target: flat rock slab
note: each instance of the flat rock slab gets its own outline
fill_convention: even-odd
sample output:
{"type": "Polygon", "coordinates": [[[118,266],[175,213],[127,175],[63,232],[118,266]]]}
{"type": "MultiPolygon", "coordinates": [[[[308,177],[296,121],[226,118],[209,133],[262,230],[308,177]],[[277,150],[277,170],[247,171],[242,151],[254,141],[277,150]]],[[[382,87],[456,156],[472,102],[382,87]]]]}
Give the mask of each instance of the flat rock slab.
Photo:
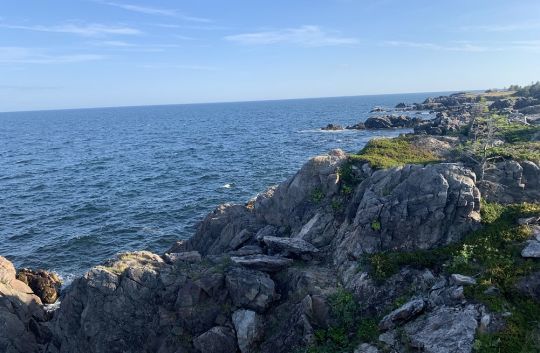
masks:
{"type": "Polygon", "coordinates": [[[398,325],[402,324],[409,321],[417,316],[425,309],[426,303],[423,299],[417,299],[409,302],[405,304],[399,308],[393,311],[384,317],[379,324],[379,329],[383,331],[389,330],[394,328],[398,325]]]}
{"type": "Polygon", "coordinates": [[[233,263],[254,269],[266,272],[277,272],[292,264],[293,260],[283,257],[279,256],[259,255],[248,255],[250,256],[236,257],[230,257],[233,263]]]}
{"type": "Polygon", "coordinates": [[[289,238],[270,236],[263,237],[263,241],[268,247],[272,252],[277,253],[283,254],[286,256],[290,254],[297,255],[310,255],[319,252],[317,248],[310,243],[302,239],[298,238],[289,238]]]}
{"type": "Polygon", "coordinates": [[[186,252],[172,253],[168,253],[164,255],[164,258],[166,262],[172,264],[181,262],[192,263],[200,262],[202,258],[200,253],[197,251],[188,251],[186,252]]]}
{"type": "Polygon", "coordinates": [[[459,274],[452,274],[450,278],[451,278],[452,282],[458,285],[473,285],[477,283],[477,282],[474,278],[467,276],[466,276],[459,274]]]}
{"type": "Polygon", "coordinates": [[[520,256],[527,258],[540,258],[540,241],[534,240],[530,240],[522,251],[520,256]]]}

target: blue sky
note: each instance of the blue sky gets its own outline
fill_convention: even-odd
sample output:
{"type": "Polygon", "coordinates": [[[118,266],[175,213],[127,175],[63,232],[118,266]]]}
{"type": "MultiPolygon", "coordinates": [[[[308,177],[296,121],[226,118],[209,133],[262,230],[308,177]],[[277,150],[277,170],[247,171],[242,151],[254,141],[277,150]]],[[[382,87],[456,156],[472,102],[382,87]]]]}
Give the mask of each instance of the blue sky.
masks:
{"type": "Polygon", "coordinates": [[[513,83],[525,84],[540,79],[540,0],[505,1],[463,0],[444,1],[424,0],[275,0],[269,1],[211,0],[184,1],[156,0],[3,0],[0,6],[0,111],[109,106],[250,100],[475,89],[506,86],[513,83]]]}

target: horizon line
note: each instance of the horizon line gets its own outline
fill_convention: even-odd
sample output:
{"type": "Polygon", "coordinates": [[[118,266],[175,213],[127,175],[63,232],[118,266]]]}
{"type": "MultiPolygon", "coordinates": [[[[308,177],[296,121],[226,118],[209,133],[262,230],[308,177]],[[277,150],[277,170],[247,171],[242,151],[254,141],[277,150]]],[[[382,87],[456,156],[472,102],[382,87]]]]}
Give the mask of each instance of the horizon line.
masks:
{"type": "Polygon", "coordinates": [[[191,105],[222,104],[232,104],[264,102],[290,101],[295,100],[307,100],[339,98],[346,98],[363,97],[376,96],[399,95],[422,94],[431,94],[465,92],[475,92],[484,91],[488,89],[466,89],[464,90],[453,90],[431,91],[407,92],[383,93],[334,96],[304,97],[267,99],[241,100],[198,102],[174,103],[151,104],[135,105],[101,106],[93,107],[52,108],[27,110],[16,110],[0,111],[0,114],[17,113],[45,112],[58,111],[105,109],[139,108],[148,107],[174,106],[191,105]]]}

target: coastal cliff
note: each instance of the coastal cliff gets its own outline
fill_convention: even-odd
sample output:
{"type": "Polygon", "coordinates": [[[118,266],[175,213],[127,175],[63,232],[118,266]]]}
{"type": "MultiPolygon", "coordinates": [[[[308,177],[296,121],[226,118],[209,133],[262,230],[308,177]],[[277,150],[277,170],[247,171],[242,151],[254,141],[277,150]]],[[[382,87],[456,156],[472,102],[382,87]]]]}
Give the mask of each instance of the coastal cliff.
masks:
{"type": "Polygon", "coordinates": [[[426,101],[419,107],[438,110],[435,119],[415,123],[415,134],[370,142],[360,153],[349,155],[338,149],[309,160],[294,176],[241,205],[221,205],[203,219],[192,239],[175,243],[164,255],[144,251],[125,253],[91,270],[64,290],[58,310],[45,311],[35,291],[17,279],[12,263],[0,257],[0,327],[6,328],[0,338],[1,352],[95,352],[226,353],[337,352],[364,353],[387,352],[534,352],[540,339],[540,262],[540,165],[538,149],[538,124],[515,119],[506,104],[496,103],[501,115],[491,122],[486,99],[460,95],[426,101]],[[482,144],[482,138],[490,139],[489,156],[482,144]],[[485,132],[490,123],[497,125],[493,136],[485,132]]]}

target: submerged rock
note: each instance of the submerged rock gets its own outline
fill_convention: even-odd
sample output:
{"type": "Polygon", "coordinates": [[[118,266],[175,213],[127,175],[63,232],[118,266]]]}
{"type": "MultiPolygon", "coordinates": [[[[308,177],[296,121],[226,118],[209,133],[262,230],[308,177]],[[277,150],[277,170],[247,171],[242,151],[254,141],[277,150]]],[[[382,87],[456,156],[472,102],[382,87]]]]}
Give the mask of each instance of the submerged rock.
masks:
{"type": "Polygon", "coordinates": [[[329,124],[325,127],[321,128],[321,130],[330,131],[334,131],[341,130],[345,129],[340,125],[333,124],[329,124]]]}

